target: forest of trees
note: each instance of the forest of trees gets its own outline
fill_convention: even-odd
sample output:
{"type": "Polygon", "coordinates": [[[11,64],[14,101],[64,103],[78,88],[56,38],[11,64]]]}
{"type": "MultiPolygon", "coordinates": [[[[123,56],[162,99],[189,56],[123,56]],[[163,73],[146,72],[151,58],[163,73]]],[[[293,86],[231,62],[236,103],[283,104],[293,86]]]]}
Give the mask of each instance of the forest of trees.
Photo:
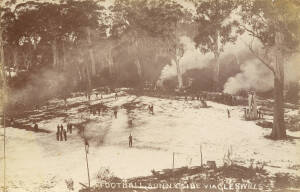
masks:
{"type": "MultiPolygon", "coordinates": [[[[285,138],[285,131],[283,121],[283,110],[284,70],[287,58],[299,52],[300,30],[300,2],[296,0],[170,0],[100,0],[63,0],[55,2],[27,1],[20,3],[10,0],[0,6],[0,52],[2,71],[2,83],[4,76],[10,90],[26,89],[38,97],[51,96],[50,93],[64,95],[71,91],[80,89],[89,92],[96,87],[105,85],[134,87],[141,86],[146,80],[154,83],[159,79],[162,68],[172,62],[176,64],[177,76],[175,81],[179,89],[184,86],[183,80],[184,75],[180,65],[180,60],[185,52],[183,46],[179,39],[182,35],[192,39],[199,50],[199,54],[213,54],[214,58],[211,62],[211,67],[199,71],[198,76],[202,78],[197,84],[205,90],[216,90],[221,91],[226,79],[240,71],[237,63],[233,62],[232,68],[222,67],[220,57],[226,44],[235,42],[240,35],[248,34],[253,40],[246,43],[252,56],[257,59],[274,74],[274,125],[272,137],[277,138],[285,138]],[[41,94],[41,86],[46,86],[50,91],[41,94]],[[206,86],[199,85],[204,80],[206,86]],[[54,86],[53,82],[57,82],[60,86],[54,86]],[[58,90],[51,90],[52,85],[58,90]]],[[[36,100],[36,96],[31,99],[36,100]]]]}

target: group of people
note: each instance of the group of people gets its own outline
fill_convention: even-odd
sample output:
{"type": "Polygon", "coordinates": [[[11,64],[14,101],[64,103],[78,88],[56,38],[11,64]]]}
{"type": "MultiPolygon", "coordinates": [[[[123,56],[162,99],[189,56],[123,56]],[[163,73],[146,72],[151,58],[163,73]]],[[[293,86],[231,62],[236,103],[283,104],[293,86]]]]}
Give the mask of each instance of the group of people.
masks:
{"type": "Polygon", "coordinates": [[[64,128],[62,124],[61,125],[57,125],[57,129],[56,136],[57,141],[67,141],[67,132],[71,134],[72,134],[72,127],[73,125],[69,123],[67,125],[67,130],[65,129],[64,128]]]}

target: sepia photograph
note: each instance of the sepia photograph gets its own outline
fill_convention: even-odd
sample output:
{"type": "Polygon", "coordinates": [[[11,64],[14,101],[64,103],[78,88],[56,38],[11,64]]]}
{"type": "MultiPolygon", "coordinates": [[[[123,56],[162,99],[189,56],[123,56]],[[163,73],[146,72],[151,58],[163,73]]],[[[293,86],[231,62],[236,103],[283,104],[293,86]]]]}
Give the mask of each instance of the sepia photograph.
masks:
{"type": "Polygon", "coordinates": [[[300,0],[0,0],[0,183],[0,192],[300,192],[300,0]]]}

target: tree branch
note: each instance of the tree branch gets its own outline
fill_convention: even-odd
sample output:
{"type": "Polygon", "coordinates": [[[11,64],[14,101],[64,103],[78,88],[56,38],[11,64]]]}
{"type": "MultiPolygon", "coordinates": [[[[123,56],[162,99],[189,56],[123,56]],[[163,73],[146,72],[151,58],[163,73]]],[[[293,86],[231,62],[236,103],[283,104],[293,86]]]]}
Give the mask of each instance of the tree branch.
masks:
{"type": "Polygon", "coordinates": [[[275,69],[267,62],[256,52],[254,51],[252,47],[252,42],[250,46],[248,43],[248,47],[252,54],[260,61],[268,68],[272,71],[275,76],[275,69]]]}

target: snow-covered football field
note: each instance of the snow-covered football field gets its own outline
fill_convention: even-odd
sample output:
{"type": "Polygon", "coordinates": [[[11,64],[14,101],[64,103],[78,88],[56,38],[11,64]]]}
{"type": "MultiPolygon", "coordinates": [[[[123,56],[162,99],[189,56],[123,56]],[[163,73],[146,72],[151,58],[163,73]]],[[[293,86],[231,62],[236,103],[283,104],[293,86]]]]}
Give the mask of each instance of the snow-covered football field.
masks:
{"type": "MultiPolygon", "coordinates": [[[[69,122],[78,123],[85,119],[90,119],[90,123],[86,125],[85,134],[90,144],[88,156],[91,179],[91,184],[95,184],[97,172],[103,167],[108,167],[117,176],[123,178],[150,175],[152,169],[159,170],[172,167],[172,155],[175,151],[175,167],[200,165],[200,144],[202,148],[204,163],[208,160],[215,160],[218,166],[223,164],[223,157],[228,150],[232,151],[232,159],[237,163],[248,166],[252,158],[257,162],[267,162],[265,167],[270,173],[283,172],[300,175],[295,166],[300,164],[300,140],[278,141],[267,140],[264,136],[269,134],[271,130],[259,127],[252,121],[244,121],[242,117],[243,113],[243,106],[232,107],[207,101],[210,108],[199,108],[199,101],[189,101],[165,99],[144,96],[140,97],[125,94],[116,100],[110,95],[105,95],[103,100],[108,107],[116,107],[126,103],[134,102],[136,107],[129,113],[123,108],[119,108],[117,120],[113,116],[112,110],[101,116],[89,114],[88,112],[78,112],[78,109],[84,107],[83,104],[67,110],[59,109],[61,113],[67,113],[69,122]],[[128,137],[131,132],[133,139],[133,148],[128,148],[128,137]],[[154,115],[149,114],[147,104],[154,104],[154,115]],[[133,127],[128,126],[128,118],[133,119],[133,127]],[[227,109],[231,110],[231,118],[227,117],[227,109]]],[[[69,136],[67,141],[56,141],[56,124],[63,124],[66,128],[65,117],[57,117],[38,122],[40,128],[51,131],[51,133],[37,133],[14,128],[6,128],[6,178],[9,192],[42,191],[61,192],[68,191],[65,183],[66,179],[73,178],[76,192],[81,186],[79,182],[87,184],[87,175],[84,144],[83,140],[76,130],[69,136]]],[[[76,97],[68,99],[68,104],[85,101],[85,97],[76,97]]],[[[0,168],[1,172],[0,179],[2,186],[3,176],[3,154],[1,151],[0,156],[1,163],[0,168]]],[[[288,132],[288,135],[300,137],[300,132],[288,132]]],[[[63,101],[52,101],[52,105],[63,105],[63,101]]],[[[1,149],[3,142],[3,129],[0,129],[1,139],[1,149]]],[[[93,97],[93,104],[101,102],[93,97]]],[[[42,110],[39,115],[44,115],[42,110]]]]}

